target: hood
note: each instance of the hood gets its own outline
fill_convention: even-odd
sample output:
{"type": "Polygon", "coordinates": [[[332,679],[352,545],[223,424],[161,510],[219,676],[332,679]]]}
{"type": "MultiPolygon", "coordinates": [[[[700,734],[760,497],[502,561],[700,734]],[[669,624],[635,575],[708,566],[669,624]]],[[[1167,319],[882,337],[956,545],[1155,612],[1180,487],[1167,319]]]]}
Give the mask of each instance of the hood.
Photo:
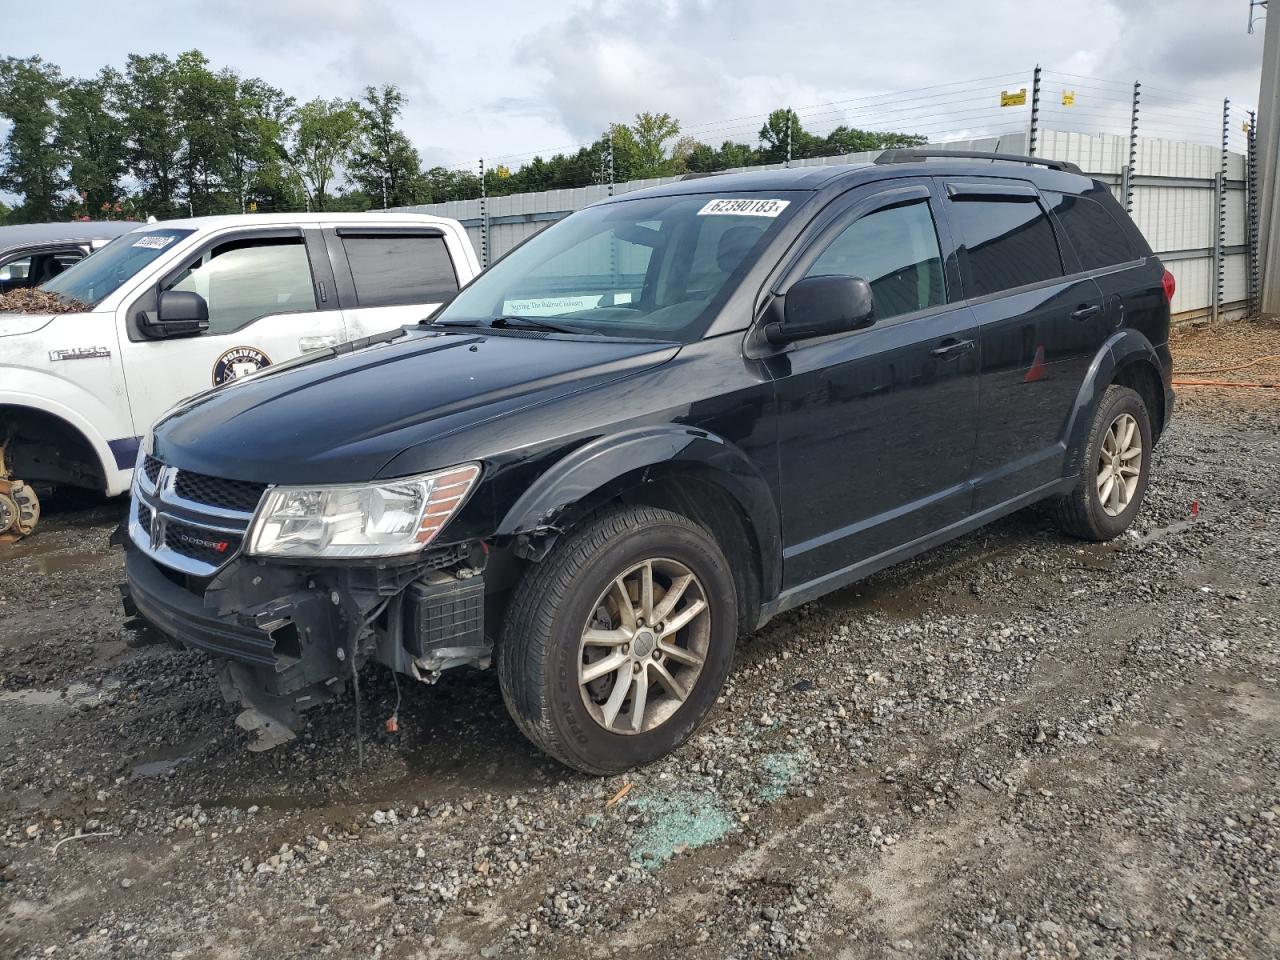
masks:
{"type": "Polygon", "coordinates": [[[55,318],[56,314],[34,314],[8,312],[0,314],[0,337],[28,334],[37,332],[47,325],[55,318]]]}
{"type": "Polygon", "coordinates": [[[162,462],[213,476],[269,483],[332,483],[369,481],[402,450],[528,407],[627,376],[669,360],[680,349],[674,344],[591,338],[455,333],[426,332],[274,372],[267,371],[196,397],[161,420],[155,427],[153,452],[162,462]]]}

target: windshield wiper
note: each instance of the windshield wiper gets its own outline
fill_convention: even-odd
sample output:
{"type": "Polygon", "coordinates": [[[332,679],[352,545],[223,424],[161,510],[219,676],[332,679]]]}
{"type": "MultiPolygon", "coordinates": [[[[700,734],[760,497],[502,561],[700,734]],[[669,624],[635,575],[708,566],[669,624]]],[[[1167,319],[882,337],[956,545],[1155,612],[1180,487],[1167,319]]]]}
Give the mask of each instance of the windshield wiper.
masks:
{"type": "Polygon", "coordinates": [[[548,322],[541,318],[516,315],[505,315],[493,318],[489,323],[490,327],[507,328],[518,328],[534,330],[544,330],[549,332],[573,334],[581,331],[548,322]]]}

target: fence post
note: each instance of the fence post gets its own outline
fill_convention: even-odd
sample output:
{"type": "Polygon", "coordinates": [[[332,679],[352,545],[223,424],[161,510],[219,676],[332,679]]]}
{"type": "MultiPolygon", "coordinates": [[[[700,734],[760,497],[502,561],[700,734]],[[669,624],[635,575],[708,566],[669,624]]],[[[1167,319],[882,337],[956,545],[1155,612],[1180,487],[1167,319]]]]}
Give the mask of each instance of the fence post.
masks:
{"type": "Polygon", "coordinates": [[[1258,243],[1259,239],[1259,210],[1257,162],[1256,112],[1250,110],[1246,142],[1246,233],[1248,272],[1248,314],[1250,318],[1257,317],[1260,312],[1260,284],[1258,243]]]}
{"type": "Polygon", "coordinates": [[[1212,320],[1217,322],[1224,300],[1224,253],[1226,237],[1226,202],[1228,161],[1229,157],[1228,146],[1230,115],[1230,101],[1228,97],[1223,102],[1220,166],[1220,170],[1216,180],[1217,227],[1214,246],[1212,320]]]}
{"type": "Polygon", "coordinates": [[[614,143],[613,124],[610,124],[607,134],[607,195],[610,197],[614,196],[615,177],[614,156],[614,143]]]}
{"type": "Polygon", "coordinates": [[[487,267],[489,255],[489,227],[487,205],[487,191],[485,175],[485,165],[482,157],[479,161],[480,181],[480,218],[481,222],[480,226],[481,234],[480,265],[482,269],[487,267]]]}
{"type": "Polygon", "coordinates": [[[787,114],[786,156],[785,165],[789,169],[792,159],[792,115],[791,108],[787,107],[787,114]]]}
{"type": "Polygon", "coordinates": [[[1034,69],[1033,75],[1032,94],[1028,144],[1028,155],[1035,156],[1037,152],[1041,82],[1041,67],[1037,64],[1034,69]]]}
{"type": "Polygon", "coordinates": [[[1122,190],[1126,211],[1132,214],[1133,208],[1133,183],[1136,172],[1136,157],[1141,81],[1134,81],[1131,111],[1131,122],[1129,136],[1129,154],[1128,163],[1122,171],[1122,190]]]}

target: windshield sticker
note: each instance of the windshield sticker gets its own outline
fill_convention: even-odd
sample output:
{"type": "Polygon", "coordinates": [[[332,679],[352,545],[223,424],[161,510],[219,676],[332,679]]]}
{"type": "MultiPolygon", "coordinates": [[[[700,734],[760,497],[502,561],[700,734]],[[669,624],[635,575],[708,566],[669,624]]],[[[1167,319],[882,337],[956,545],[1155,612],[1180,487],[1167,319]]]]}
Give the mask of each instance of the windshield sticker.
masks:
{"type": "Polygon", "coordinates": [[[213,385],[218,386],[250,375],[270,365],[271,361],[265,353],[253,347],[241,346],[227,351],[218,358],[213,368],[213,385]]]}
{"type": "Polygon", "coordinates": [[[775,218],[788,206],[790,201],[775,199],[746,199],[718,198],[708,202],[698,212],[699,216],[717,215],[748,216],[775,218]]]}
{"type": "Polygon", "coordinates": [[[157,235],[145,235],[134,242],[132,246],[137,247],[153,249],[162,249],[174,241],[175,237],[171,236],[157,235]]]}
{"type": "Polygon", "coordinates": [[[569,296],[507,300],[503,302],[502,313],[526,316],[555,316],[599,307],[603,298],[601,295],[587,295],[583,296],[569,296]]]}

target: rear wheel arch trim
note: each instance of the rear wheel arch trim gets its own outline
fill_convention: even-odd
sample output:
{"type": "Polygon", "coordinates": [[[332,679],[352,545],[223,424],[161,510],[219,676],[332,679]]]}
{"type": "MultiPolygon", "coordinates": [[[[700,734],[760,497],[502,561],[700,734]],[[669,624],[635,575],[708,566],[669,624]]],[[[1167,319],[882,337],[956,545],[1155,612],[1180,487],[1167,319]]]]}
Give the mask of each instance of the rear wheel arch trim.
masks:
{"type": "MultiPolygon", "coordinates": [[[[1148,365],[1160,383],[1164,383],[1160,359],[1154,347],[1144,334],[1130,327],[1114,333],[1097,352],[1082,383],[1063,432],[1063,441],[1066,451],[1062,472],[1063,477],[1074,476],[1077,471],[1087,443],[1094,413],[1108,386],[1112,385],[1119,373],[1136,365],[1148,365]]],[[[1167,418],[1164,410],[1149,410],[1153,428],[1157,434],[1161,431],[1167,418]]]]}
{"type": "Polygon", "coordinates": [[[696,468],[700,479],[719,485],[738,506],[758,544],[762,594],[766,600],[776,594],[781,584],[781,534],[776,502],[764,477],[746,455],[734,445],[708,431],[675,425],[666,427],[640,428],[596,439],[570,453],[546,470],[507,512],[498,525],[497,535],[513,537],[557,528],[563,520],[574,518],[574,507],[603,491],[623,492],[628,476],[656,467],[669,477],[668,470],[696,468]]]}

